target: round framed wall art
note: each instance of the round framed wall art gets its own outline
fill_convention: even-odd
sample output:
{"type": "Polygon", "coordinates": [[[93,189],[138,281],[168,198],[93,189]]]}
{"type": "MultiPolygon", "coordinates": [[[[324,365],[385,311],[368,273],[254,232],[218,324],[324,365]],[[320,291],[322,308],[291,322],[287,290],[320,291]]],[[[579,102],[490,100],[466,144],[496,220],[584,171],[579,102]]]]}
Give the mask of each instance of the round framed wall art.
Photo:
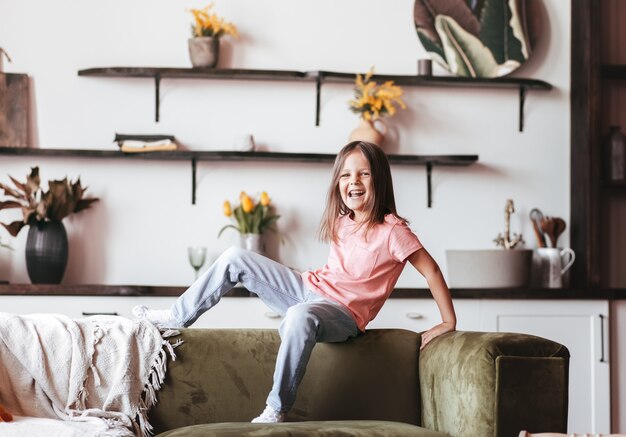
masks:
{"type": "Polygon", "coordinates": [[[505,76],[518,68],[529,58],[531,51],[528,28],[529,10],[525,0],[414,0],[414,20],[419,40],[432,59],[455,76],[489,78],[505,76]]]}

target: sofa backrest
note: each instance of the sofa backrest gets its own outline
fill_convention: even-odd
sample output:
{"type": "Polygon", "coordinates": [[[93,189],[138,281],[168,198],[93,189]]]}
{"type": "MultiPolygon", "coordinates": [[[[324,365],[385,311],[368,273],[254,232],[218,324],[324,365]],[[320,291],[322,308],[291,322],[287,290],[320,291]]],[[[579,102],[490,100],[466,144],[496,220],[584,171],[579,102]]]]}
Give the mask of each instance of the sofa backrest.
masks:
{"type": "MultiPolygon", "coordinates": [[[[223,422],[248,422],[264,409],[267,396],[271,388],[276,355],[280,342],[278,332],[274,330],[236,329],[183,329],[180,337],[185,342],[176,350],[178,357],[175,362],[170,362],[165,382],[158,394],[158,404],[150,411],[150,420],[157,433],[189,425],[223,422]]],[[[415,424],[420,423],[420,407],[418,374],[419,334],[407,330],[392,329],[388,330],[371,330],[344,343],[320,343],[315,347],[294,406],[288,416],[288,421],[358,419],[389,420],[415,424]]]]}

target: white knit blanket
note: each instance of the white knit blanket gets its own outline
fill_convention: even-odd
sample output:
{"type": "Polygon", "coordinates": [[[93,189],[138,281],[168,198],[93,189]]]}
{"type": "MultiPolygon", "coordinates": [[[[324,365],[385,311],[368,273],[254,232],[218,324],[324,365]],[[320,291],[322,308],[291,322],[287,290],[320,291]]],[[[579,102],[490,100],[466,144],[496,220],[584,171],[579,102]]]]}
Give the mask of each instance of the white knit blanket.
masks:
{"type": "Polygon", "coordinates": [[[60,419],[71,422],[91,423],[99,431],[93,435],[112,436],[146,436],[151,434],[152,428],[147,419],[148,409],[156,403],[156,394],[165,376],[168,352],[175,359],[174,349],[180,342],[171,345],[165,338],[176,335],[176,331],[161,332],[146,321],[132,321],[123,317],[97,316],[74,320],[62,315],[50,314],[37,314],[21,316],[0,312],[0,402],[9,411],[18,416],[60,419]]]}

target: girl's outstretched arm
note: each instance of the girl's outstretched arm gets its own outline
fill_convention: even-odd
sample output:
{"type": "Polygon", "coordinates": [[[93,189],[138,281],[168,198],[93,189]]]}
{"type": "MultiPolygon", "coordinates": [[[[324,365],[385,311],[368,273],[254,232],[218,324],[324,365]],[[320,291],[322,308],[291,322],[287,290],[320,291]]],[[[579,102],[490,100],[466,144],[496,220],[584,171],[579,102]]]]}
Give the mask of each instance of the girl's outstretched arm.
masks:
{"type": "Polygon", "coordinates": [[[442,322],[422,334],[422,349],[433,339],[438,336],[456,329],[456,315],[448,287],[436,262],[426,250],[423,248],[418,250],[409,256],[408,260],[425,278],[435,301],[441,314],[442,322]]]}

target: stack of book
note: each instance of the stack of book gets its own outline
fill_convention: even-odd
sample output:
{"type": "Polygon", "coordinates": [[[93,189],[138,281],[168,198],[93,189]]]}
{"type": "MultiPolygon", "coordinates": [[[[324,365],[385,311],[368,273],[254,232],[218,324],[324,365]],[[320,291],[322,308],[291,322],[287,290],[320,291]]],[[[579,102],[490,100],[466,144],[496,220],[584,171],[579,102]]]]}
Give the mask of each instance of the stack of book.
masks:
{"type": "Polygon", "coordinates": [[[177,150],[177,144],[174,136],[168,135],[138,135],[116,134],[114,141],[118,143],[121,151],[125,153],[136,153],[153,152],[172,151],[177,150]]]}

